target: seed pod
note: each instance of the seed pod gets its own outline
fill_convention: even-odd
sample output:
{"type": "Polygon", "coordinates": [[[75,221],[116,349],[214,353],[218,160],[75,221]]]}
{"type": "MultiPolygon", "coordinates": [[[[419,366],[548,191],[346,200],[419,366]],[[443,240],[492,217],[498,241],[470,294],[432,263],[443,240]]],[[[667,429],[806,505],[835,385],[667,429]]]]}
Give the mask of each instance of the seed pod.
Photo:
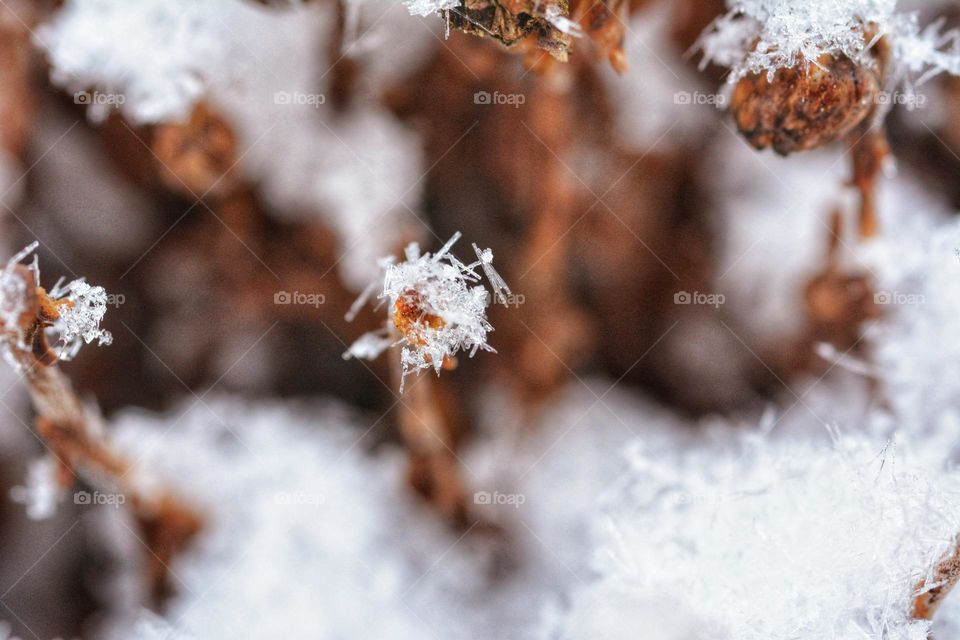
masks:
{"type": "Polygon", "coordinates": [[[777,70],[771,82],[765,73],[749,75],[739,81],[733,92],[731,108],[739,130],[753,147],[760,149],[770,147],[782,155],[816,148],[841,138],[866,119],[873,109],[881,90],[880,76],[877,70],[855,62],[845,56],[836,56],[824,54],[817,61],[777,70]]]}

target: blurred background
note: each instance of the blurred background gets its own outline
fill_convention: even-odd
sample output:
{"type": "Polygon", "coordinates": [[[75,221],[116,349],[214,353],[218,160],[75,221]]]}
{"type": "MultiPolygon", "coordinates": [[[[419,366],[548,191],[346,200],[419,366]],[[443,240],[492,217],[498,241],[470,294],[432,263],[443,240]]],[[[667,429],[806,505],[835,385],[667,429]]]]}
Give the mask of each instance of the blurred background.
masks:
{"type": "MultiPolygon", "coordinates": [[[[602,2],[624,33],[622,54],[581,37],[565,64],[537,46],[511,51],[491,38],[462,33],[439,16],[416,17],[395,0],[318,0],[301,4],[4,0],[0,5],[0,240],[8,256],[37,239],[43,285],[83,276],[112,294],[104,326],[115,335],[111,347],[88,347],[63,368],[83,397],[98,405],[130,458],[153,464],[199,507],[209,539],[173,562],[164,598],[151,598],[138,537],[114,505],[77,504],[69,491],[51,519],[33,521],[9,495],[44,451],[32,430],[30,401],[12,370],[0,380],[0,495],[0,616],[19,637],[152,637],[125,631],[144,607],[204,630],[187,603],[209,588],[221,614],[288,596],[290,607],[315,606],[324,622],[317,628],[237,621],[297,637],[362,637],[338,619],[334,579],[356,599],[376,600],[398,579],[410,608],[443,638],[452,637],[433,618],[462,605],[486,623],[500,610],[513,630],[530,623],[514,603],[535,583],[556,586],[586,576],[579,514],[615,476],[615,454],[627,441],[667,430],[694,431],[712,416],[755,418],[774,403],[787,423],[844,397],[843,412],[860,412],[869,382],[835,368],[823,349],[861,357],[863,330],[878,318],[870,270],[844,254],[855,243],[855,202],[844,144],[784,159],[748,148],[726,112],[722,69],[697,67],[696,38],[725,8],[721,0],[602,2]],[[461,504],[444,506],[433,463],[411,454],[402,427],[411,410],[391,374],[390,353],[370,363],[341,358],[353,340],[384,323],[384,309],[367,308],[350,324],[343,317],[364,287],[378,278],[377,258],[398,253],[411,240],[436,251],[458,230],[464,235],[453,251],[467,260],[471,243],[492,248],[496,266],[515,294],[509,306],[489,309],[494,353],[481,352],[431,381],[426,411],[436,412],[461,504]],[[298,464],[352,474],[340,484],[371,495],[340,505],[325,488],[322,508],[262,528],[277,501],[237,516],[219,491],[254,492],[298,464]],[[342,531],[317,550],[299,536],[328,529],[342,531]],[[306,545],[288,567],[311,575],[283,573],[282,546],[306,545]],[[475,550],[466,560],[447,553],[460,540],[475,550]],[[336,563],[353,554],[370,560],[364,570],[336,563]],[[505,477],[524,490],[495,496],[505,477]],[[209,532],[231,522],[231,541],[209,532]],[[288,595],[277,586],[315,580],[288,595]],[[263,589],[227,587],[263,578],[263,589]],[[806,394],[825,379],[831,392],[806,394]],[[314,460],[299,448],[329,451],[314,460]]],[[[880,210],[911,197],[949,210],[959,205],[960,83],[939,79],[924,87],[929,105],[893,108],[888,131],[901,170],[881,189],[880,210]]],[[[925,2],[925,10],[955,20],[955,12],[925,2]]]]}

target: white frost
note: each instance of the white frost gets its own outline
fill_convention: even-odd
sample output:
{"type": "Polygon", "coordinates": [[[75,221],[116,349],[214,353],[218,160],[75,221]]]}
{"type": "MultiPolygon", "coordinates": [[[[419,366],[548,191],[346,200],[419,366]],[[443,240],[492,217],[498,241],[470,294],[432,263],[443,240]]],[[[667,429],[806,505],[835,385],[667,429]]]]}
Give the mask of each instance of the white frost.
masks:
{"type": "Polygon", "coordinates": [[[885,37],[892,49],[892,76],[896,81],[909,74],[915,86],[940,73],[957,74],[960,70],[960,45],[956,31],[941,32],[939,23],[921,29],[916,13],[896,12],[896,0],[728,0],[729,12],[716,20],[701,38],[700,47],[704,53],[703,65],[713,62],[731,68],[730,83],[748,74],[765,72],[771,77],[777,69],[817,60],[823,54],[844,55],[853,60],[869,63],[869,54],[881,36],[885,37]]]}
{"type": "MultiPolygon", "coordinates": [[[[432,368],[439,374],[445,360],[464,350],[472,357],[479,349],[496,352],[487,342],[487,334],[494,329],[486,319],[486,308],[490,301],[490,292],[480,282],[476,269],[480,266],[489,279],[496,299],[506,305],[510,289],[492,266],[492,251],[473,248],[479,260],[470,264],[463,264],[449,251],[460,237],[459,231],[436,254],[422,253],[416,241],[407,247],[404,262],[382,259],[379,264],[383,270],[383,288],[379,298],[388,302],[389,326],[397,344],[403,344],[400,355],[404,379],[409,373],[432,368]],[[409,327],[399,328],[393,324],[394,310],[398,302],[419,312],[419,316],[411,319],[409,327]],[[439,323],[423,321],[428,315],[439,318],[439,323]]],[[[389,339],[381,333],[367,333],[344,354],[344,358],[361,357],[370,359],[377,356],[390,346],[389,339]]]]}

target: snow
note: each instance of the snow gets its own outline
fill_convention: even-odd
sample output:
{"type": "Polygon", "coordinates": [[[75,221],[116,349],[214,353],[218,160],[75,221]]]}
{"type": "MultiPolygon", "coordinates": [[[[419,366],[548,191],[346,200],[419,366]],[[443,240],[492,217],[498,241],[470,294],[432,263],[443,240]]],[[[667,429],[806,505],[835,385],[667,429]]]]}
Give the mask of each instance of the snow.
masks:
{"type": "Polygon", "coordinates": [[[27,480],[25,486],[16,486],[10,489],[10,497],[15,502],[26,505],[26,512],[28,517],[33,520],[42,520],[50,518],[55,514],[57,505],[63,494],[56,477],[58,462],[52,457],[48,456],[33,461],[28,465],[27,474],[27,480]]]}
{"type": "MultiPolygon", "coordinates": [[[[64,285],[62,279],[47,294],[55,302],[59,316],[47,329],[47,333],[58,340],[61,347],[57,357],[62,360],[71,360],[83,345],[98,340],[98,346],[109,345],[113,340],[110,332],[99,327],[106,313],[107,295],[103,287],[90,285],[81,277],[64,285]]],[[[39,263],[35,251],[39,243],[33,242],[10,259],[0,273],[0,318],[3,324],[3,332],[11,339],[4,342],[5,357],[16,369],[20,366],[10,355],[9,350],[13,348],[27,349],[21,318],[27,307],[28,287],[39,287],[39,263]],[[34,259],[28,270],[30,281],[26,280],[16,269],[20,263],[33,254],[34,259]]]]}
{"type": "Polygon", "coordinates": [[[608,500],[603,538],[593,559],[600,578],[575,596],[571,614],[557,638],[632,638],[640,620],[646,628],[668,615],[680,632],[658,638],[815,639],[861,638],[918,640],[926,637],[930,623],[909,618],[914,588],[944,553],[953,548],[960,523],[956,499],[960,475],[930,467],[899,441],[883,449],[862,436],[843,435],[826,445],[804,442],[770,442],[763,438],[727,434],[723,446],[702,446],[682,451],[647,450],[636,446],[630,456],[630,468],[608,500]]]}
{"type": "Polygon", "coordinates": [[[706,84],[685,62],[668,36],[673,9],[670,4],[662,1],[629,17],[624,45],[628,66],[624,74],[618,74],[611,67],[598,70],[608,93],[617,133],[617,142],[632,153],[646,154],[663,144],[687,144],[703,138],[714,124],[711,112],[722,106],[723,97],[709,91],[706,84]]]}
{"type": "Polygon", "coordinates": [[[410,31],[417,25],[391,29],[389,17],[397,8],[395,3],[364,2],[356,11],[370,21],[343,52],[372,67],[370,82],[359,86],[366,100],[343,113],[336,113],[328,100],[331,66],[338,59],[328,56],[329,35],[336,23],[333,4],[315,3],[269,8],[238,0],[214,3],[156,0],[132,3],[121,0],[71,0],[37,31],[36,41],[48,54],[53,82],[71,92],[86,91],[90,115],[95,120],[118,108],[134,125],[185,120],[198,102],[207,101],[225,116],[238,137],[238,166],[242,175],[259,186],[279,219],[296,222],[321,217],[340,237],[342,254],[337,266],[346,284],[358,290],[375,275],[374,259],[396,248],[403,236],[424,231],[416,209],[421,194],[422,156],[419,139],[375,103],[385,84],[402,78],[424,56],[423,33],[410,31]],[[410,54],[408,58],[381,55],[383,48],[397,48],[410,54]]]}
{"type": "Polygon", "coordinates": [[[107,293],[103,287],[90,285],[80,278],[60,287],[55,287],[49,294],[55,299],[64,299],[70,302],[59,307],[59,317],[55,325],[60,335],[60,340],[66,345],[78,344],[81,340],[88,345],[96,339],[99,346],[112,344],[112,333],[100,328],[100,324],[105,316],[107,308],[107,293]]]}
{"type": "MultiPolygon", "coordinates": [[[[331,404],[249,403],[227,396],[189,404],[164,417],[129,411],[114,424],[117,446],[140,465],[159,473],[204,514],[207,524],[195,546],[171,566],[177,593],[161,620],[147,616],[137,634],[118,628],[116,638],[245,638],[278,637],[408,639],[430,637],[429,609],[414,610],[418,591],[438,581],[450,565],[438,567],[441,552],[456,547],[457,537],[433,525],[428,514],[419,512],[401,483],[401,460],[395,453],[372,457],[364,453],[358,440],[365,428],[358,418],[331,404]]],[[[459,564],[461,570],[476,571],[467,564],[459,564]]],[[[451,555],[463,557],[459,547],[451,555]]]]}
{"type": "Polygon", "coordinates": [[[16,270],[16,266],[32,253],[38,247],[38,242],[33,242],[11,258],[0,272],[0,318],[4,334],[14,334],[19,338],[21,331],[21,316],[26,308],[26,298],[29,284],[16,270]]]}
{"type": "Polygon", "coordinates": [[[455,8],[460,4],[460,0],[405,0],[404,4],[408,9],[411,15],[426,16],[436,13],[440,13],[455,8]]]}
{"type": "Polygon", "coordinates": [[[886,37],[892,49],[892,76],[898,80],[909,74],[913,88],[938,73],[960,73],[960,50],[957,31],[940,32],[939,23],[921,29],[916,13],[897,13],[895,0],[728,0],[729,12],[717,19],[701,38],[700,46],[704,53],[703,66],[713,62],[731,68],[729,82],[735,82],[747,74],[766,72],[771,80],[776,69],[794,66],[804,61],[815,62],[822,54],[843,55],[869,65],[869,54],[880,37],[886,37]]]}
{"type": "Polygon", "coordinates": [[[493,330],[485,315],[491,295],[484,286],[478,285],[480,278],[475,269],[480,266],[490,282],[494,297],[505,305],[510,289],[492,266],[493,256],[491,249],[481,250],[473,244],[478,260],[470,264],[463,264],[449,251],[461,236],[458,231],[439,251],[422,253],[417,242],[412,243],[406,248],[404,261],[398,262],[391,258],[384,258],[379,262],[383,271],[383,288],[378,298],[388,302],[388,328],[386,332],[367,333],[348,349],[343,358],[373,359],[394,344],[389,338],[396,335],[395,344],[403,345],[400,354],[403,378],[412,372],[433,368],[439,376],[444,361],[462,351],[468,352],[471,358],[479,349],[496,352],[487,342],[487,334],[493,330]],[[405,321],[405,326],[396,326],[398,314],[405,321]]]}

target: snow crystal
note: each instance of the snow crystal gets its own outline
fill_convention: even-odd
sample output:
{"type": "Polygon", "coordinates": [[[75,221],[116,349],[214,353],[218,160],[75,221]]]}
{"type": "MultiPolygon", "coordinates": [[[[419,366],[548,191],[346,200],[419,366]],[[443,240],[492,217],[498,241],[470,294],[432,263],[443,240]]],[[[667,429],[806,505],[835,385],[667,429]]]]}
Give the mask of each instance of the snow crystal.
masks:
{"type": "Polygon", "coordinates": [[[870,64],[869,54],[881,37],[886,37],[892,52],[893,78],[898,80],[908,73],[916,79],[915,86],[942,72],[957,74],[960,70],[960,44],[956,31],[941,33],[939,23],[921,30],[915,13],[896,13],[896,0],[728,0],[729,12],[716,20],[701,38],[699,45],[704,52],[703,67],[712,62],[731,68],[729,82],[735,82],[747,74],[766,72],[771,79],[777,69],[817,60],[823,54],[844,55],[855,61],[870,64]]]}
{"type": "MultiPolygon", "coordinates": [[[[405,260],[399,263],[386,258],[379,262],[383,271],[383,289],[378,298],[389,303],[388,325],[396,339],[396,344],[403,344],[400,356],[404,379],[411,372],[432,368],[439,374],[445,360],[464,350],[472,357],[479,349],[496,352],[487,342],[487,334],[494,329],[486,319],[486,308],[490,301],[490,293],[480,284],[480,278],[475,269],[481,267],[490,282],[497,300],[506,305],[510,289],[492,266],[493,255],[489,248],[482,251],[474,245],[478,260],[468,265],[455,258],[449,249],[461,238],[459,231],[435,254],[421,252],[418,242],[411,243],[406,249],[405,260]],[[405,320],[405,326],[396,326],[398,314],[405,320]]],[[[344,358],[375,358],[393,344],[383,332],[365,334],[344,354],[344,358]]]]}
{"type": "MultiPolygon", "coordinates": [[[[58,355],[61,360],[71,360],[83,344],[98,340],[98,345],[109,345],[112,341],[112,335],[99,327],[106,311],[108,297],[103,287],[90,285],[81,278],[64,285],[62,279],[46,294],[55,302],[59,316],[46,331],[58,339],[62,347],[58,355]]],[[[15,268],[36,250],[39,242],[33,242],[9,260],[5,267],[0,271],[0,320],[3,324],[3,331],[14,338],[20,348],[28,348],[23,342],[21,316],[26,310],[26,299],[29,288],[39,286],[39,268],[36,254],[29,270],[31,281],[27,281],[15,268]]],[[[6,350],[5,355],[8,362],[15,363],[6,350]]],[[[6,341],[3,348],[9,350],[12,346],[6,341]]]]}
{"type": "Polygon", "coordinates": [[[456,8],[460,4],[460,0],[405,0],[404,4],[406,5],[411,15],[426,16],[456,8]]]}
{"type": "MultiPolygon", "coordinates": [[[[176,490],[204,513],[206,525],[193,546],[170,566],[177,594],[168,604],[162,621],[148,615],[135,635],[125,628],[111,637],[144,640],[157,637],[194,638],[276,637],[329,639],[380,638],[387,640],[419,640],[432,634],[430,608],[417,606],[419,592],[445,573],[446,567],[464,548],[452,533],[441,530],[404,492],[401,455],[369,457],[357,443],[364,426],[346,410],[331,404],[249,404],[237,399],[219,396],[160,417],[129,411],[113,427],[119,449],[179,485],[176,490]],[[413,550],[423,548],[422,558],[413,550]]],[[[450,606],[440,615],[454,626],[459,609],[450,606]]]]}
{"type": "Polygon", "coordinates": [[[59,317],[54,327],[59,331],[61,341],[66,345],[71,345],[70,349],[75,353],[81,342],[89,344],[94,340],[98,340],[98,346],[108,345],[112,343],[111,333],[98,327],[106,314],[108,296],[104,288],[99,286],[91,286],[82,279],[77,279],[62,287],[56,287],[49,293],[54,299],[66,299],[69,303],[58,307],[59,317]]]}
{"type": "Polygon", "coordinates": [[[882,196],[888,203],[889,214],[884,221],[885,233],[859,251],[876,278],[876,299],[884,314],[884,322],[877,324],[868,336],[875,368],[883,385],[883,397],[899,427],[930,440],[932,449],[939,449],[942,456],[955,456],[960,450],[956,436],[960,427],[960,410],[957,403],[960,392],[957,364],[960,352],[956,337],[960,332],[960,264],[954,252],[960,244],[960,224],[949,216],[949,208],[924,202],[925,195],[920,186],[912,191],[894,190],[894,185],[884,185],[882,196]]]}
{"type": "Polygon", "coordinates": [[[605,532],[593,565],[601,577],[576,595],[571,615],[560,638],[633,638],[639,625],[645,628],[670,616],[676,635],[657,635],[664,638],[761,639],[845,639],[862,638],[915,640],[925,638],[930,623],[909,618],[915,586],[953,545],[960,526],[960,512],[956,500],[960,476],[930,468],[902,446],[881,447],[868,439],[851,435],[826,446],[799,442],[771,442],[754,438],[724,449],[707,446],[678,451],[633,450],[630,468],[611,497],[605,532]],[[671,603],[665,617],[662,604],[671,603]]]}

